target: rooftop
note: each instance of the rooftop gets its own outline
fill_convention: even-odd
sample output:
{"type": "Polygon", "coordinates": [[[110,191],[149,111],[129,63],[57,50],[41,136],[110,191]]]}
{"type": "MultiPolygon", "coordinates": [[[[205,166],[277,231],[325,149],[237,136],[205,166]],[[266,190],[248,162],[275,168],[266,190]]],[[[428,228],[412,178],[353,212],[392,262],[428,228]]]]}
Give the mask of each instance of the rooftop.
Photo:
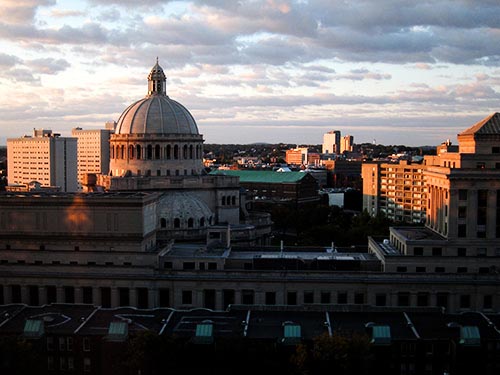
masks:
{"type": "Polygon", "coordinates": [[[241,183],[295,183],[301,181],[308,174],[301,172],[285,172],[263,171],[234,170],[233,170],[218,170],[210,172],[211,175],[220,175],[235,176],[239,177],[241,183]]]}

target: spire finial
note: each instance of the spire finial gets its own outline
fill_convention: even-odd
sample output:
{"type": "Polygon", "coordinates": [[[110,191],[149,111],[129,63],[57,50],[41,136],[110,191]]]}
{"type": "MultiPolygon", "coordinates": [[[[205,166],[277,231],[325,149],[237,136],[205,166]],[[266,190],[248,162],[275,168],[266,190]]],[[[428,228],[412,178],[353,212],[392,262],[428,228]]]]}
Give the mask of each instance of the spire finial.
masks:
{"type": "Polygon", "coordinates": [[[158,55],[156,58],[156,64],[160,63],[159,62],[158,55]]]}

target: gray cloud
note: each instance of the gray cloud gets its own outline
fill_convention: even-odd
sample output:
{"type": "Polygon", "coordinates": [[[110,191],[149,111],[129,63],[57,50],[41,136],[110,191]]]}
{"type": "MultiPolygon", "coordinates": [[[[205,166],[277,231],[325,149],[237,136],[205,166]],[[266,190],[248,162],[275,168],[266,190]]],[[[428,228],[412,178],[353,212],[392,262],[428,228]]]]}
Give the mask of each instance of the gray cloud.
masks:
{"type": "Polygon", "coordinates": [[[27,65],[31,67],[35,72],[43,74],[55,74],[61,71],[66,70],[70,66],[69,62],[64,59],[44,58],[39,59],[35,59],[28,62],[27,61],[27,65]]]}

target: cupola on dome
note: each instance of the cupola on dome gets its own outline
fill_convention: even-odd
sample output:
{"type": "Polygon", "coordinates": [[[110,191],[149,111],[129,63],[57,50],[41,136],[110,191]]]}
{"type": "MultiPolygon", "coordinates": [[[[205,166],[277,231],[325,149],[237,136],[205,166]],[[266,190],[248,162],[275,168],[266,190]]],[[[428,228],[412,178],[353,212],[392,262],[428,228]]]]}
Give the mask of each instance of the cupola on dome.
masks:
{"type": "Polygon", "coordinates": [[[195,120],[188,110],[180,103],[167,97],[165,88],[166,78],[163,70],[157,61],[148,76],[148,95],[144,98],[132,104],[122,113],[117,122],[115,134],[157,134],[161,135],[174,134],[199,134],[195,120]]]}

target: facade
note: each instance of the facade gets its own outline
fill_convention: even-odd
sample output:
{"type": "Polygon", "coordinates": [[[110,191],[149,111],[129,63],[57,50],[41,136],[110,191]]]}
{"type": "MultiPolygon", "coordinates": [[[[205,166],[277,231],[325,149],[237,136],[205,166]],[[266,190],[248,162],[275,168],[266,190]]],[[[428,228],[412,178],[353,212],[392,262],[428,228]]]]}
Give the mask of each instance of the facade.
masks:
{"type": "Polygon", "coordinates": [[[341,132],[339,131],[335,131],[335,130],[324,134],[323,138],[323,142],[322,153],[325,154],[337,154],[341,152],[341,132]]]}
{"type": "MultiPolygon", "coordinates": [[[[500,113],[494,113],[458,135],[459,147],[458,152],[441,152],[437,156],[425,158],[426,167],[423,172],[427,188],[426,226],[422,228],[391,228],[389,238],[383,240],[371,238],[369,244],[370,251],[377,255],[381,261],[385,270],[400,272],[419,272],[460,275],[466,274],[479,275],[489,275],[498,281],[498,270],[500,266],[500,192],[500,149],[498,145],[500,138],[500,113]]],[[[488,295],[478,296],[488,306],[497,298],[498,286],[492,287],[488,295]]],[[[470,302],[465,296],[461,303],[466,306],[470,302]]]]}
{"type": "Polygon", "coordinates": [[[38,130],[34,129],[33,136],[26,136],[19,138],[7,140],[8,158],[9,184],[16,185],[27,185],[33,182],[38,182],[43,187],[59,187],[61,191],[68,192],[75,192],[78,188],[77,165],[77,142],[76,138],[61,137],[50,130],[38,130]]]}
{"type": "Polygon", "coordinates": [[[321,160],[321,164],[327,169],[331,177],[328,185],[336,188],[345,187],[352,187],[357,189],[361,189],[361,176],[362,162],[357,160],[331,159],[326,160],[321,160]]]}
{"type": "Polygon", "coordinates": [[[371,216],[375,216],[380,213],[394,221],[417,224],[424,223],[426,218],[427,194],[428,188],[425,175],[426,165],[415,164],[402,160],[399,164],[389,163],[363,163],[362,168],[363,190],[363,210],[366,210],[371,216]]]}
{"type": "Polygon", "coordinates": [[[348,135],[344,135],[341,140],[340,153],[348,152],[352,152],[353,150],[353,136],[348,135]]]}
{"type": "Polygon", "coordinates": [[[306,358],[300,369],[312,374],[323,374],[343,368],[347,363],[338,359],[353,350],[355,355],[348,367],[354,374],[370,374],[374,368],[386,374],[498,374],[500,368],[499,343],[500,315],[475,313],[449,314],[432,308],[404,309],[372,308],[347,310],[328,306],[310,306],[306,311],[289,306],[265,306],[233,305],[223,312],[204,309],[178,310],[170,308],[138,309],[124,306],[111,309],[101,308],[90,305],[51,304],[39,307],[20,305],[3,305],[0,320],[0,342],[11,342],[0,354],[0,370],[5,374],[18,373],[25,368],[27,373],[48,374],[70,372],[74,374],[122,374],[126,373],[155,374],[168,371],[175,373],[194,373],[201,372],[254,374],[276,368],[290,372],[297,369],[298,364],[292,361],[300,346],[302,358],[306,358]],[[12,344],[17,342],[11,338],[16,338],[35,349],[30,351],[12,344]],[[150,344],[143,349],[141,338],[150,344]]]}
{"type": "Polygon", "coordinates": [[[292,149],[286,150],[286,163],[290,165],[304,165],[308,164],[308,148],[294,148],[296,149],[292,149]]]}
{"type": "Polygon", "coordinates": [[[74,128],[72,131],[72,137],[77,138],[78,179],[80,185],[85,182],[84,179],[87,174],[109,174],[109,169],[110,154],[109,141],[110,135],[112,131],[108,129],[104,129],[84,130],[80,128],[74,128]]]}

